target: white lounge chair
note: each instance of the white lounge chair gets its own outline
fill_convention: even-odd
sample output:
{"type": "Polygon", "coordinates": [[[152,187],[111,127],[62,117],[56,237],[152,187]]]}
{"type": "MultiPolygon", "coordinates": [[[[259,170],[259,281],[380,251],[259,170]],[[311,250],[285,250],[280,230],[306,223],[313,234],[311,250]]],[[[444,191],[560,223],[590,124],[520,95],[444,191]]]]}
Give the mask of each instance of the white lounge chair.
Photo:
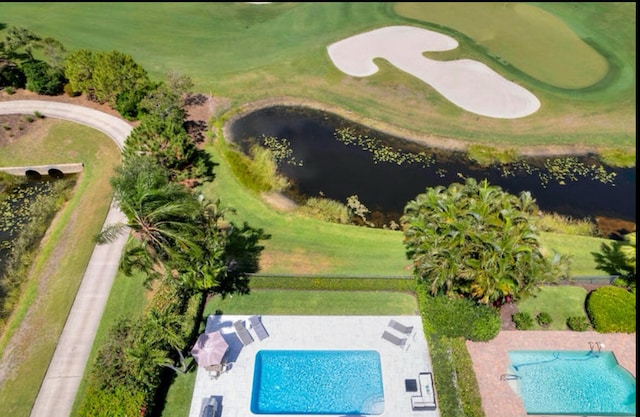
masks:
{"type": "Polygon", "coordinates": [[[268,337],[269,337],[269,335],[261,321],[260,317],[256,315],[249,317],[249,319],[248,320],[251,326],[259,340],[261,341],[268,337]]]}

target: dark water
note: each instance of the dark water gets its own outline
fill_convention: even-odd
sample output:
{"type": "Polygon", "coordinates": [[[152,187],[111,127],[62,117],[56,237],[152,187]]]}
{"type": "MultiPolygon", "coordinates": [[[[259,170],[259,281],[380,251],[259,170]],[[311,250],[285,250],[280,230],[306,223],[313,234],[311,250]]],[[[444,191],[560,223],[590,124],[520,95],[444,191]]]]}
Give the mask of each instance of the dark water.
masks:
{"type": "Polygon", "coordinates": [[[48,176],[39,176],[37,179],[33,178],[27,179],[24,183],[16,185],[4,191],[0,197],[0,276],[4,273],[6,262],[13,250],[13,242],[17,239],[24,228],[31,220],[31,207],[39,196],[52,194],[54,187],[54,182],[62,178],[75,178],[72,175],[54,177],[48,176]]]}
{"type": "Polygon", "coordinates": [[[467,176],[480,180],[484,179],[510,193],[531,192],[541,210],[556,213],[577,219],[603,217],[634,222],[636,217],[636,168],[621,169],[610,167],[600,162],[595,155],[527,158],[510,165],[483,167],[466,158],[464,154],[435,149],[377,132],[325,112],[304,108],[277,106],[252,112],[236,121],[231,128],[232,139],[247,153],[252,143],[261,143],[264,135],[288,140],[295,163],[279,163],[279,170],[294,184],[288,195],[301,202],[308,197],[322,196],[345,203],[349,196],[354,195],[382,221],[398,220],[406,204],[428,188],[440,185],[447,186],[454,182],[462,183],[467,176]],[[348,128],[357,136],[374,139],[379,148],[387,147],[406,155],[422,152],[429,155],[427,163],[403,163],[376,161],[373,153],[353,144],[347,145],[336,138],[336,132],[348,128]],[[565,159],[571,157],[570,170],[575,178],[554,176],[548,166],[556,168],[566,166],[565,159]],[[595,171],[591,166],[599,167],[604,171],[595,171]]]}

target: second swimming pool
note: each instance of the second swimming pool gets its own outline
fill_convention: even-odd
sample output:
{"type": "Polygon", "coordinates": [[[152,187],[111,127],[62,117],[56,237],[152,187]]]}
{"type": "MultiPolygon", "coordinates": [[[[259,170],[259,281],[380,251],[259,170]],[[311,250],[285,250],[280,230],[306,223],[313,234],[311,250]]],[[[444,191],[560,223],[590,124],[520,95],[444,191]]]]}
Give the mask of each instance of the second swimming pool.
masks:
{"type": "Polygon", "coordinates": [[[629,372],[619,365],[613,353],[608,351],[526,351],[509,351],[510,367],[506,375],[523,401],[527,414],[551,415],[610,416],[636,416],[636,380],[629,372]]]}

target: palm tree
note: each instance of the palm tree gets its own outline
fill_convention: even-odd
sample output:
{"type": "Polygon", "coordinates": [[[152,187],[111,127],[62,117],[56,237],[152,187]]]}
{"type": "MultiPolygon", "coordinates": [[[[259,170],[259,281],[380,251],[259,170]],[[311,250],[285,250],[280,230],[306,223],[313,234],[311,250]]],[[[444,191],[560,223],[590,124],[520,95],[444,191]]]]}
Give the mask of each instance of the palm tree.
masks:
{"type": "Polygon", "coordinates": [[[538,209],[530,194],[525,192],[515,196],[502,191],[499,187],[490,185],[486,180],[479,182],[470,177],[462,184],[453,183],[447,188],[440,186],[428,189],[407,204],[402,219],[407,257],[413,261],[414,275],[420,280],[426,282],[431,294],[462,295],[484,304],[501,305],[506,299],[523,297],[536,290],[539,283],[554,280],[566,275],[567,258],[556,256],[546,260],[541,252],[536,229],[538,209]]]}
{"type": "Polygon", "coordinates": [[[190,190],[179,184],[169,183],[166,171],[149,157],[141,156],[133,156],[126,159],[124,165],[117,169],[116,175],[111,181],[115,191],[115,197],[127,219],[127,223],[116,223],[107,225],[95,238],[98,244],[110,242],[123,232],[132,231],[123,254],[122,267],[128,275],[134,269],[142,270],[154,278],[163,273],[167,262],[173,257],[180,257],[186,252],[198,257],[201,252],[199,244],[202,233],[196,221],[200,211],[200,203],[190,190]]]}

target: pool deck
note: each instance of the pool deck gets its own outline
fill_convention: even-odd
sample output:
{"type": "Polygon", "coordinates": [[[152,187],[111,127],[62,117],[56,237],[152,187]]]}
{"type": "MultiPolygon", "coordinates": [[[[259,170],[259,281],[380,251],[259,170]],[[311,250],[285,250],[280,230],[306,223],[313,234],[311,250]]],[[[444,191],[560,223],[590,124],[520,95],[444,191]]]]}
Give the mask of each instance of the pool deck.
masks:
{"type": "MultiPolygon", "coordinates": [[[[415,411],[411,410],[411,396],[418,394],[405,391],[404,379],[418,379],[419,372],[432,372],[431,361],[426,341],[422,332],[422,324],[419,316],[263,316],[262,321],[270,336],[260,342],[251,329],[255,341],[244,347],[234,332],[232,324],[239,319],[246,320],[248,316],[209,316],[206,332],[221,330],[230,347],[224,361],[233,363],[231,369],[213,381],[204,369],[198,368],[189,417],[199,417],[202,401],[212,395],[217,396],[221,401],[221,413],[216,417],[259,416],[250,411],[251,394],[255,354],[262,349],[295,349],[376,350],[380,353],[385,401],[385,410],[379,417],[440,417],[439,410],[415,411]],[[381,338],[383,331],[395,332],[387,327],[390,319],[394,319],[405,325],[414,326],[414,332],[409,336],[408,347],[403,349],[381,338]]],[[[619,363],[635,377],[636,373],[636,334],[559,331],[532,331],[502,330],[497,337],[488,342],[467,342],[478,383],[486,417],[539,417],[526,414],[522,401],[506,381],[500,380],[500,375],[507,372],[509,365],[508,350],[590,350],[589,342],[604,342],[603,351],[612,351],[619,363]]]]}
{"type": "Polygon", "coordinates": [[[253,414],[250,409],[253,374],[256,353],[260,350],[323,350],[376,350],[380,355],[384,395],[384,410],[379,417],[440,417],[439,410],[413,411],[411,407],[411,397],[420,393],[405,391],[405,379],[418,379],[419,372],[432,372],[431,361],[426,341],[422,331],[421,316],[262,316],[262,322],[270,336],[260,342],[252,329],[253,343],[243,346],[234,331],[233,322],[239,319],[246,320],[248,316],[221,315],[208,317],[206,332],[221,330],[229,346],[224,361],[232,363],[231,368],[216,379],[211,379],[205,369],[198,367],[189,417],[199,417],[203,400],[213,395],[220,399],[221,413],[216,417],[259,416],[270,416],[266,414],[253,414]],[[386,330],[400,337],[400,333],[387,327],[391,318],[407,326],[414,326],[414,330],[408,337],[408,346],[402,348],[382,338],[382,334],[386,330]]]}
{"type": "Polygon", "coordinates": [[[600,342],[604,343],[603,351],[612,351],[620,365],[636,377],[636,334],[608,333],[564,331],[514,331],[501,331],[497,337],[488,342],[467,342],[467,347],[471,355],[486,417],[539,417],[534,415],[526,413],[523,403],[520,398],[509,385],[509,381],[500,380],[500,376],[508,371],[509,365],[508,351],[513,350],[590,350],[589,342],[600,342]]]}

